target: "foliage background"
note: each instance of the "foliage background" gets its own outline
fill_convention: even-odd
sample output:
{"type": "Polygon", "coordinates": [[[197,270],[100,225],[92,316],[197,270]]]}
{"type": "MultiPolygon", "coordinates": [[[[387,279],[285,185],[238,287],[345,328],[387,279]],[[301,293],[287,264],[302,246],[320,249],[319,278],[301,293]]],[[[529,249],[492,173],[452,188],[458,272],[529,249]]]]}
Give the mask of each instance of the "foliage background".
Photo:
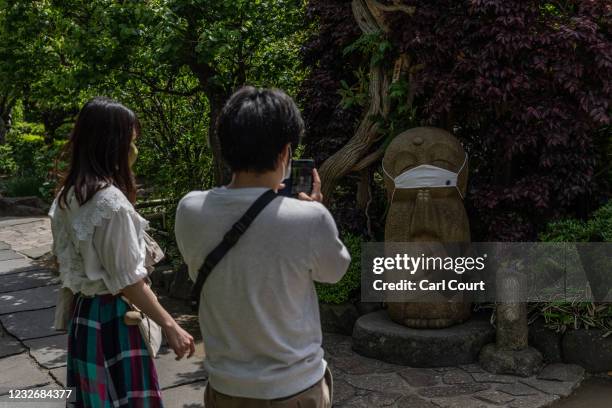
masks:
{"type": "MultiPolygon", "coordinates": [[[[55,139],[65,140],[75,116],[83,102],[93,96],[101,94],[113,97],[135,110],[143,125],[142,139],[138,141],[140,156],[136,169],[146,189],[147,196],[177,199],[189,190],[209,187],[221,181],[215,174],[215,143],[209,138],[220,104],[234,89],[244,84],[281,87],[295,96],[304,72],[298,57],[300,38],[304,35],[303,2],[294,0],[254,1],[160,0],[146,2],[118,2],[110,0],[32,1],[0,0],[0,103],[5,95],[11,101],[3,106],[11,111],[5,117],[14,116],[16,104],[22,105],[22,120],[42,125],[42,132],[36,133],[50,146],[55,139]]],[[[12,128],[12,146],[19,137],[29,143],[28,134],[17,123],[12,128]]],[[[10,160],[6,161],[6,174],[14,173],[10,160]]],[[[38,150],[38,144],[31,143],[31,150],[38,150]]],[[[3,147],[3,157],[11,154],[3,147]]]]}
{"type": "MultiPolygon", "coordinates": [[[[79,108],[90,97],[101,94],[114,97],[136,111],[143,125],[136,171],[141,184],[140,199],[167,198],[157,210],[171,215],[176,201],[189,190],[210,188],[227,180],[227,170],[220,160],[214,125],[221,106],[234,89],[245,84],[281,87],[294,97],[302,109],[307,128],[303,151],[320,165],[351,139],[368,106],[369,68],[373,65],[392,72],[394,60],[405,55],[411,66],[397,75],[385,91],[392,107],[387,116],[378,118],[381,137],[374,149],[380,149],[401,131],[414,126],[431,125],[447,129],[459,137],[471,156],[467,204],[474,240],[587,239],[610,239],[594,211],[609,200],[612,176],[611,96],[612,84],[612,12],[607,2],[570,0],[558,1],[481,0],[401,1],[402,6],[414,7],[414,14],[395,11],[384,14],[389,30],[362,36],[348,0],[152,0],[148,2],[103,0],[0,0],[0,188],[5,195],[38,195],[49,200],[65,163],[60,153],[79,108]],[[548,223],[570,218],[547,228],[548,223]]],[[[329,205],[356,261],[359,257],[358,241],[383,239],[386,204],[378,160],[367,169],[342,178],[329,205]]],[[[357,285],[355,263],[344,281],[336,287],[318,286],[319,293],[325,301],[336,302],[354,297],[357,285]]],[[[172,216],[156,227],[172,253],[172,216]]],[[[388,6],[396,2],[380,1],[388,6]]]]}
{"type": "Polygon", "coordinates": [[[417,125],[437,126],[451,131],[462,141],[470,156],[470,177],[467,204],[474,240],[535,240],[548,222],[567,216],[586,217],[608,199],[610,194],[611,123],[612,33],[609,3],[590,1],[512,1],[490,0],[434,2],[407,0],[401,6],[414,7],[414,14],[397,11],[384,14],[389,30],[374,38],[363,38],[350,29],[334,31],[340,17],[350,13],[350,1],[310,1],[308,11],[318,19],[320,30],[307,42],[305,63],[312,68],[304,86],[305,113],[311,130],[309,145],[326,157],[347,140],[365,109],[362,97],[368,78],[357,74],[381,53],[378,62],[385,70],[393,70],[392,61],[403,55],[410,63],[410,68],[390,85],[387,92],[393,107],[388,117],[382,119],[383,145],[405,128],[417,125]]]}

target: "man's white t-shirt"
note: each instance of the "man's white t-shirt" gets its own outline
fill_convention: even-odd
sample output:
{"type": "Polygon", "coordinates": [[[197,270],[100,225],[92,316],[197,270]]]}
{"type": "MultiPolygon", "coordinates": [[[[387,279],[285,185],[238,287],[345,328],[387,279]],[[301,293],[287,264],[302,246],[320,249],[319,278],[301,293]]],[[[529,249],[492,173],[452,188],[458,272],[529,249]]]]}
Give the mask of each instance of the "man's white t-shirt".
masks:
{"type": "MultiPolygon", "coordinates": [[[[344,275],[350,262],[350,255],[338,236],[336,225],[331,215],[322,204],[278,196],[257,217],[238,242],[218,264],[208,278],[200,298],[199,320],[205,346],[206,357],[204,363],[209,375],[209,382],[216,391],[232,396],[262,399],[281,398],[295,394],[313,385],[323,377],[326,366],[321,345],[322,337],[317,296],[313,281],[335,283],[344,275]]],[[[221,241],[223,236],[259,196],[265,192],[267,188],[248,188],[230,189],[223,187],[205,191],[195,191],[188,194],[181,200],[177,209],[175,230],[178,246],[194,281],[206,255],[221,241]]]]}

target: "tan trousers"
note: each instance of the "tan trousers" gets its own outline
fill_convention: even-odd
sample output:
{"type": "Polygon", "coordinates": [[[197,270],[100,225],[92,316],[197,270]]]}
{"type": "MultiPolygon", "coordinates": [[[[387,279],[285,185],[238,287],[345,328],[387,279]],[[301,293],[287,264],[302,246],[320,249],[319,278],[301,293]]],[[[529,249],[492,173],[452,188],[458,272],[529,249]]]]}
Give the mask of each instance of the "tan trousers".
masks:
{"type": "Polygon", "coordinates": [[[328,368],[323,378],[317,383],[311,387],[295,395],[285,398],[270,400],[255,399],[229,396],[215,391],[209,384],[206,388],[204,398],[205,408],[332,408],[332,397],[333,383],[331,373],[328,368]]]}

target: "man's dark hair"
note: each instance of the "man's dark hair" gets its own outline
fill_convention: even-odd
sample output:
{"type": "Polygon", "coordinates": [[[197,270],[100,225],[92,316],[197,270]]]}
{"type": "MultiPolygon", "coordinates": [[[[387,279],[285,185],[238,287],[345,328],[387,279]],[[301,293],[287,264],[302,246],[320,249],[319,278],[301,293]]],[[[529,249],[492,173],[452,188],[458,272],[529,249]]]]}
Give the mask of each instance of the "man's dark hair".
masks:
{"type": "Polygon", "coordinates": [[[217,132],[221,147],[221,152],[224,159],[233,171],[247,171],[260,172],[271,171],[276,168],[278,157],[284,147],[289,143],[294,147],[298,144],[304,131],[304,123],[298,108],[292,99],[282,91],[277,89],[259,89],[249,86],[240,89],[233,94],[227,102],[219,116],[217,124],[217,132]]]}

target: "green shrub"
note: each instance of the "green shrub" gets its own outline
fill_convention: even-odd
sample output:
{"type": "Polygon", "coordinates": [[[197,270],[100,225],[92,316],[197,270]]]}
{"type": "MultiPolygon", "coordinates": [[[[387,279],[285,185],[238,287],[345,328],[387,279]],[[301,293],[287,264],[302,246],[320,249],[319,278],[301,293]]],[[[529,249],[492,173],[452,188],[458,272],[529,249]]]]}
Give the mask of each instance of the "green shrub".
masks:
{"type": "Polygon", "coordinates": [[[39,136],[44,136],[44,125],[40,123],[36,123],[20,121],[15,121],[12,126],[11,131],[12,133],[21,135],[28,134],[39,136]]]}
{"type": "Polygon", "coordinates": [[[548,302],[546,303],[534,303],[529,306],[529,312],[532,318],[541,316],[544,320],[545,326],[558,332],[564,332],[572,329],[576,330],[581,328],[590,329],[599,329],[604,330],[604,338],[612,334],[612,305],[606,304],[597,304],[590,302],[548,302]]]}
{"type": "Polygon", "coordinates": [[[14,197],[37,196],[42,197],[40,189],[43,183],[41,179],[32,176],[18,177],[15,176],[5,181],[3,185],[4,194],[9,197],[14,197]]]}
{"type": "Polygon", "coordinates": [[[21,176],[36,176],[41,174],[37,174],[41,163],[37,162],[37,159],[41,151],[46,148],[43,137],[38,135],[28,134],[21,134],[11,131],[7,137],[7,141],[13,152],[13,158],[17,165],[17,174],[21,176]]]}
{"type": "Polygon", "coordinates": [[[5,144],[0,146],[0,175],[10,175],[14,174],[17,169],[17,164],[14,160],[12,146],[5,144]]]}
{"type": "Polygon", "coordinates": [[[208,130],[208,100],[201,95],[196,95],[192,97],[177,99],[170,96],[161,96],[157,98],[143,100],[139,107],[142,126],[142,132],[136,143],[139,153],[134,169],[140,180],[153,191],[149,192],[153,198],[174,199],[177,203],[188,191],[207,189],[213,186],[213,169],[212,154],[207,144],[206,138],[208,130]],[[161,110],[168,113],[161,116],[150,114],[161,110]]]}
{"type": "Polygon", "coordinates": [[[38,177],[43,180],[39,188],[40,196],[49,201],[53,199],[56,189],[57,184],[59,181],[60,175],[66,171],[68,167],[68,163],[62,155],[67,140],[55,140],[52,146],[47,146],[35,153],[35,171],[38,177]]]}
{"type": "Polygon", "coordinates": [[[344,277],[337,284],[329,284],[317,283],[316,287],[318,295],[320,301],[326,303],[340,304],[358,297],[358,292],[360,287],[361,275],[361,246],[362,238],[358,236],[349,233],[343,234],[341,238],[349,251],[352,259],[349,267],[344,277]]]}
{"type": "MultiPolygon", "coordinates": [[[[530,304],[530,314],[532,319],[540,317],[544,318],[545,326],[559,332],[564,332],[569,329],[592,328],[600,329],[605,331],[604,337],[612,334],[612,304],[598,304],[590,302],[564,302],[551,302],[530,304]]],[[[585,221],[571,219],[555,222],[548,225],[544,233],[539,236],[541,240],[547,242],[578,242],[601,241],[608,242],[612,241],[612,201],[594,212],[591,218],[585,221]]]]}
{"type": "Polygon", "coordinates": [[[578,242],[601,241],[608,242],[612,241],[612,201],[605,205],[594,212],[592,217],[585,221],[571,219],[555,222],[548,225],[544,233],[539,236],[541,240],[547,242],[578,242]]]}
{"type": "MultiPolygon", "coordinates": [[[[25,131],[39,131],[37,124],[22,124],[11,130],[7,138],[7,143],[5,149],[10,149],[10,158],[14,164],[9,174],[13,177],[4,183],[5,194],[12,196],[37,195],[46,200],[52,199],[55,190],[59,172],[64,171],[67,164],[59,158],[66,142],[65,140],[57,140],[51,145],[46,145],[42,135],[29,133],[19,133],[25,131]]],[[[0,149],[0,172],[2,172],[3,156],[0,149]]],[[[12,163],[7,161],[8,166],[12,163]]]]}

